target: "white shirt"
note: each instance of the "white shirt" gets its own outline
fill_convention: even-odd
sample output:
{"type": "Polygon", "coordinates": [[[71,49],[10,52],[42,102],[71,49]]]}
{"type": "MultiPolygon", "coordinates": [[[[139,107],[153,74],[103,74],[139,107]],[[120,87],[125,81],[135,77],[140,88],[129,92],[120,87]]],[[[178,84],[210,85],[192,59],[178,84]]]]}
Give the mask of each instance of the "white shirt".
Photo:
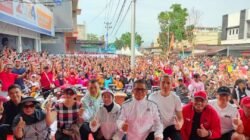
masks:
{"type": "Polygon", "coordinates": [[[233,107],[234,106],[229,103],[228,104],[224,109],[223,107],[223,109],[219,107],[217,103],[217,99],[215,100],[213,100],[209,101],[209,104],[214,107],[214,108],[218,114],[220,118],[221,122],[221,133],[224,134],[231,131],[232,130],[234,130],[233,123],[233,119],[237,117],[238,113],[237,108],[233,107]]]}
{"type": "Polygon", "coordinates": [[[194,93],[198,91],[204,91],[205,89],[204,83],[200,81],[198,82],[193,81],[195,80],[191,80],[191,83],[188,87],[188,88],[192,95],[192,97],[194,93]]]}
{"type": "Polygon", "coordinates": [[[161,95],[160,91],[159,91],[152,94],[148,97],[148,99],[154,102],[158,105],[160,111],[161,119],[162,117],[163,127],[165,128],[169,126],[174,125],[174,118],[176,114],[176,112],[178,112],[182,111],[182,106],[180,98],[174,93],[176,92],[171,91],[169,95],[165,97],[161,95]]]}
{"type": "Polygon", "coordinates": [[[94,127],[93,127],[90,122],[90,127],[92,132],[96,132],[100,126],[100,129],[105,139],[110,139],[119,140],[121,139],[123,134],[119,131],[118,130],[116,123],[117,120],[119,115],[120,110],[120,106],[118,104],[114,103],[114,105],[111,111],[112,112],[107,112],[107,109],[103,106],[101,106],[97,113],[95,117],[95,119],[97,123],[98,124],[94,127]]]}
{"type": "Polygon", "coordinates": [[[117,122],[118,128],[121,130],[124,123],[125,122],[129,123],[128,124],[127,140],[145,140],[150,132],[154,131],[155,133],[154,132],[155,137],[158,137],[163,138],[163,127],[161,122],[159,113],[157,105],[151,101],[144,99],[138,101],[135,99],[131,99],[123,104],[122,106],[121,113],[117,122]]]}

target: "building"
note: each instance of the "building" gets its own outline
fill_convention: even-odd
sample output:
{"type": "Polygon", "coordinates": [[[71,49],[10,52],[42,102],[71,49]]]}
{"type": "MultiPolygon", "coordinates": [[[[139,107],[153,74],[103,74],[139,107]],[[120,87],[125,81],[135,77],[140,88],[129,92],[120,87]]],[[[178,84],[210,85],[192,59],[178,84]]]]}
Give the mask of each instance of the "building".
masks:
{"type": "MultiPolygon", "coordinates": [[[[175,53],[182,52],[186,50],[190,51],[190,50],[194,49],[194,52],[204,52],[209,51],[208,54],[210,54],[210,50],[213,50],[214,53],[214,46],[216,46],[220,44],[220,37],[221,31],[220,33],[220,28],[212,27],[197,27],[193,30],[194,32],[194,37],[193,44],[196,46],[193,48],[191,43],[186,40],[184,40],[180,42],[176,42],[174,43],[174,47],[175,53]],[[211,47],[213,48],[210,48],[211,47]]],[[[144,49],[149,51],[149,53],[154,54],[158,54],[162,53],[162,49],[159,44],[158,41],[159,37],[157,37],[156,41],[153,43],[152,43],[150,47],[144,48],[144,49]]]]}
{"type": "Polygon", "coordinates": [[[250,13],[250,9],[245,9],[238,12],[230,14],[223,15],[222,20],[222,27],[221,42],[222,46],[223,46],[227,48],[228,55],[231,54],[239,56],[240,55],[250,55],[250,13]]]}
{"type": "MultiPolygon", "coordinates": [[[[88,36],[86,30],[86,26],[85,22],[82,24],[78,24],[77,27],[77,33],[78,31],[77,40],[75,44],[75,49],[73,50],[80,53],[84,52],[85,53],[106,53],[102,51],[104,47],[104,39],[105,38],[101,37],[99,39],[95,40],[94,37],[92,38],[88,36]]],[[[98,38],[98,36],[94,36],[96,37],[98,38]]]]}
{"type": "Polygon", "coordinates": [[[220,30],[219,28],[209,27],[196,27],[195,30],[195,37],[194,44],[197,45],[219,45],[220,43],[220,30]]]}
{"type": "MultiPolygon", "coordinates": [[[[33,3],[28,0],[24,0],[22,3],[18,1],[4,1],[0,2],[0,41],[2,42],[7,39],[9,43],[8,46],[12,48],[17,49],[18,52],[22,52],[24,50],[28,49],[32,50],[41,51],[41,36],[52,37],[54,36],[54,20],[53,13],[46,7],[40,3],[33,3]]],[[[2,48],[3,44],[0,45],[2,48]]]]}
{"type": "Polygon", "coordinates": [[[77,27],[78,36],[77,37],[78,40],[87,40],[86,29],[86,24],[85,23],[83,24],[78,24],[77,27]]]}
{"type": "Polygon", "coordinates": [[[78,9],[78,1],[80,0],[73,0],[67,1],[61,0],[61,2],[59,3],[54,3],[54,0],[47,0],[45,4],[48,8],[50,8],[54,15],[55,31],[55,37],[53,38],[49,38],[46,36],[42,36],[42,49],[47,50],[51,53],[59,54],[64,53],[69,53],[74,52],[75,48],[75,46],[78,34],[77,29],[77,15],[80,15],[82,9],[78,9]]]}

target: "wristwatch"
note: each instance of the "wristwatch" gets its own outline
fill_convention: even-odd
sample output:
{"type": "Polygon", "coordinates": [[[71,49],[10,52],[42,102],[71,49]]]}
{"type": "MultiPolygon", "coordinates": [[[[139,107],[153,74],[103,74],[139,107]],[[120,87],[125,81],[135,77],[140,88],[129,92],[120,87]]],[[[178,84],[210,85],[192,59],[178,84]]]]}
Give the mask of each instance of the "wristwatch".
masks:
{"type": "Polygon", "coordinates": [[[207,130],[208,132],[208,136],[205,138],[208,138],[212,135],[211,131],[207,130]]]}

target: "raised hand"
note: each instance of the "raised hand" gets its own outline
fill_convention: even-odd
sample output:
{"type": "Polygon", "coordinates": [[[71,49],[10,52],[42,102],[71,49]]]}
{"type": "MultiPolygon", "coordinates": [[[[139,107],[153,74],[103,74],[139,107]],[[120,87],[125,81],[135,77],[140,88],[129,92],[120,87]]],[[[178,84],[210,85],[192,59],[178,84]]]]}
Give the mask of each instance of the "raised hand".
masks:
{"type": "Polygon", "coordinates": [[[125,121],[122,126],[122,130],[125,132],[128,132],[128,128],[129,126],[127,122],[128,121],[125,121]]]}
{"type": "Polygon", "coordinates": [[[3,103],[4,102],[0,101],[0,113],[3,113],[4,110],[3,103]]]}
{"type": "Polygon", "coordinates": [[[98,126],[97,125],[97,121],[95,117],[94,118],[91,122],[91,126],[94,127],[98,126]]]}
{"type": "Polygon", "coordinates": [[[204,128],[203,124],[201,124],[199,129],[197,129],[197,132],[198,136],[203,137],[201,138],[209,136],[209,131],[204,128]]]}
{"type": "Polygon", "coordinates": [[[80,108],[78,114],[80,117],[83,115],[84,111],[84,109],[82,108],[80,108]]]}
{"type": "Polygon", "coordinates": [[[17,125],[17,127],[22,128],[24,128],[26,123],[25,122],[21,116],[20,119],[17,125]]]}
{"type": "Polygon", "coordinates": [[[52,102],[51,98],[49,98],[46,105],[46,111],[50,111],[50,110],[52,107],[52,102]]]}
{"type": "Polygon", "coordinates": [[[237,115],[236,118],[233,118],[233,124],[235,127],[236,132],[240,133],[241,135],[244,131],[244,127],[242,121],[243,120],[241,120],[239,115],[237,115]]]}

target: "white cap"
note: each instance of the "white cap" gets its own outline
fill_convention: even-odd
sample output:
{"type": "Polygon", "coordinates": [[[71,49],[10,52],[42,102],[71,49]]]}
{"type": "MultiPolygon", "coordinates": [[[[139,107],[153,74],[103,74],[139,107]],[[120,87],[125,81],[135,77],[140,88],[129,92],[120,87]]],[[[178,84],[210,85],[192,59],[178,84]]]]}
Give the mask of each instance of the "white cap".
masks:
{"type": "Polygon", "coordinates": [[[102,96],[104,93],[108,93],[112,95],[113,98],[114,96],[114,94],[111,90],[107,89],[103,91],[102,92],[102,96]]]}

